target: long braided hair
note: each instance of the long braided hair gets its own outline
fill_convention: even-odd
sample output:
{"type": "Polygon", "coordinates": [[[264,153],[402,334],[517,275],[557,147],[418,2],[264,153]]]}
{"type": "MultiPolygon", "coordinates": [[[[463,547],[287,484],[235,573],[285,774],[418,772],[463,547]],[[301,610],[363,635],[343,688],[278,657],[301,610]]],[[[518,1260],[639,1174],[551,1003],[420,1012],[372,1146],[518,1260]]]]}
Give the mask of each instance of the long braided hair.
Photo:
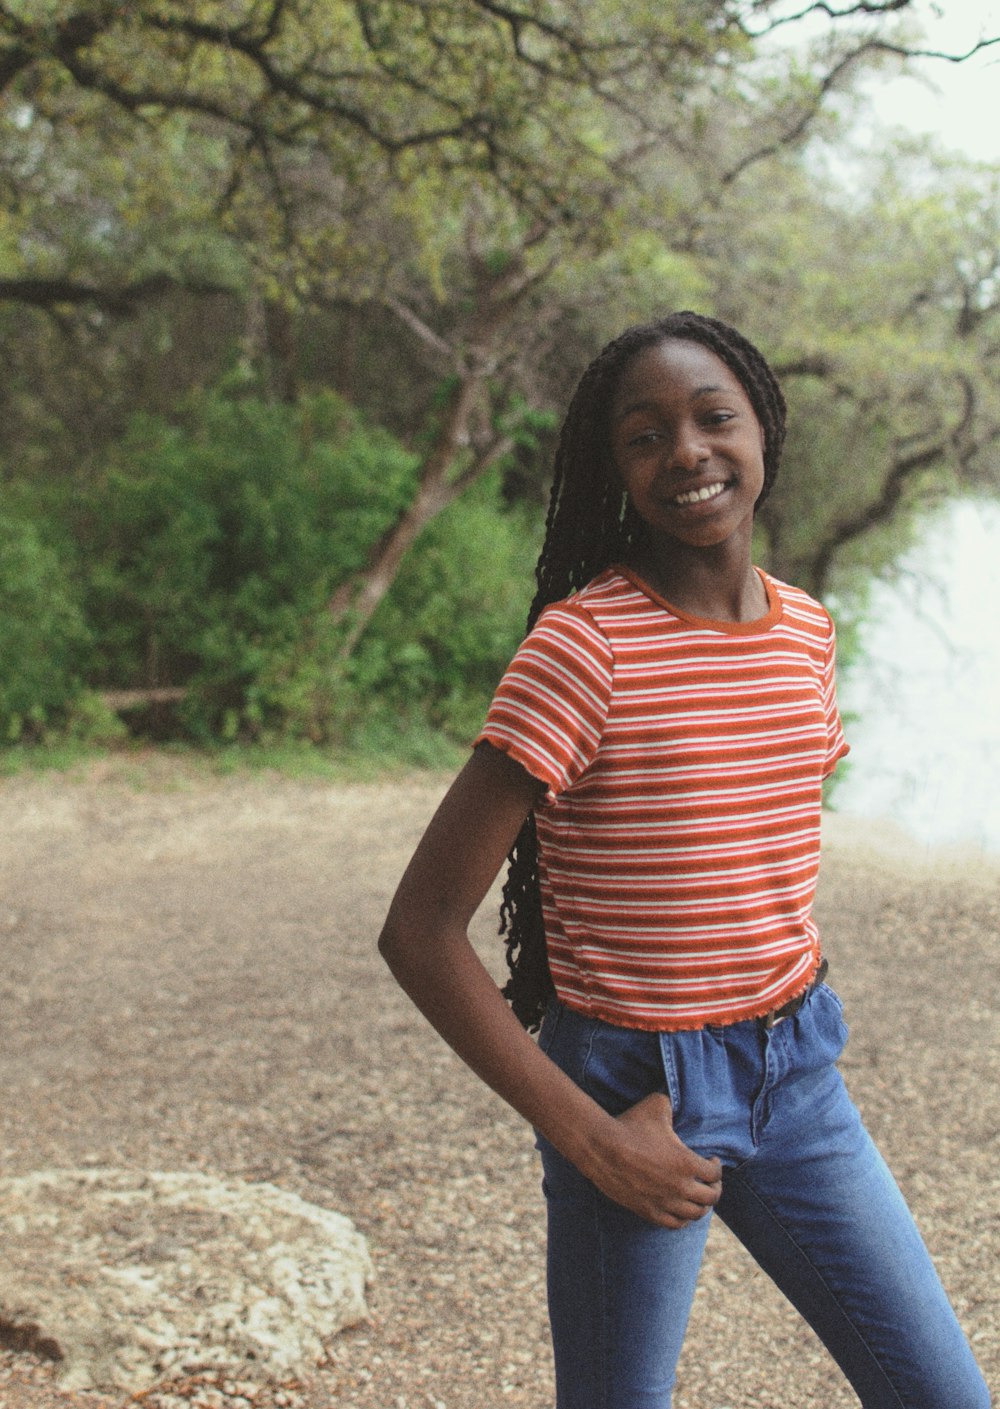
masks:
{"type": "MultiPolygon", "coordinates": [[[[641,525],[628,503],[611,460],[609,419],[611,406],[626,367],[638,353],[671,339],[694,341],[708,348],[731,370],[746,391],[764,434],[764,483],[755,508],[763,502],[775,481],[785,434],[785,402],[779,384],[761,353],[740,333],[722,321],[685,310],[627,330],[607,345],[586,369],[571,400],[558,443],[543,547],[536,568],[537,590],[528,615],[527,630],[531,630],[544,608],[581,588],[612,563],[626,559],[641,525]]],[[[525,822],[510,853],[500,912],[500,931],[505,934],[510,978],[503,991],[517,1017],[530,1032],[538,1028],[553,987],[546,954],[539,883],[537,837],[533,812],[525,822]]]]}

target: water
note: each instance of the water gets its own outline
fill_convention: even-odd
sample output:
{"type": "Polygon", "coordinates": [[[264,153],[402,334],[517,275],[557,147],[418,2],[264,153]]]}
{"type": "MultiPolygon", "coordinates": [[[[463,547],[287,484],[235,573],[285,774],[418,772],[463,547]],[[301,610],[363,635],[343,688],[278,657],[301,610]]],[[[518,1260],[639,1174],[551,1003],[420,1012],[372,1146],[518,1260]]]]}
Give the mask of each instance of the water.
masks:
{"type": "Polygon", "coordinates": [[[836,792],[837,811],[871,819],[887,818],[926,845],[973,844],[1000,855],[1000,504],[962,501],[949,505],[929,527],[920,544],[902,560],[898,581],[877,584],[863,636],[865,660],[840,682],[841,710],[857,716],[846,724],[852,748],[847,776],[836,792]]]}

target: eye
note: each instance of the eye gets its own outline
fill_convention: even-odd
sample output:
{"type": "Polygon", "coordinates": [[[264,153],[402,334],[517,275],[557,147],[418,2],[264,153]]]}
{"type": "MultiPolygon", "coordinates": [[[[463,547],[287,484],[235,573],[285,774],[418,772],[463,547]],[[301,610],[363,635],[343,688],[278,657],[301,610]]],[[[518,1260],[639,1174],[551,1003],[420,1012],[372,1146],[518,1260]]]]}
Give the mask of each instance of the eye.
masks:
{"type": "Polygon", "coordinates": [[[721,425],[734,419],[736,413],[726,410],[719,410],[708,412],[704,417],[704,423],[711,426],[721,425]]]}
{"type": "Polygon", "coordinates": [[[630,447],[639,447],[653,443],[660,438],[660,433],[652,429],[648,429],[629,436],[626,440],[626,444],[630,447]]]}

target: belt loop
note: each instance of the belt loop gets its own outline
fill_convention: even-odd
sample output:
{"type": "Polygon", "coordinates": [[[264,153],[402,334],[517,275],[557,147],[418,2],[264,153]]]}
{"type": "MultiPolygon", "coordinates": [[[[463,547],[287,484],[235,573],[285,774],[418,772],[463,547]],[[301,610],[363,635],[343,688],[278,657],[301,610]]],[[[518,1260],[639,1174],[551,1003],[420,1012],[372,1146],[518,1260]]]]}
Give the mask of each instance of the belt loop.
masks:
{"type": "Polygon", "coordinates": [[[824,981],[829,969],[828,961],[823,957],[812,980],[802,993],[793,998],[781,1007],[762,1016],[758,1021],[765,1031],[770,1031],[779,1022],[798,1013],[814,990],[824,981]]]}

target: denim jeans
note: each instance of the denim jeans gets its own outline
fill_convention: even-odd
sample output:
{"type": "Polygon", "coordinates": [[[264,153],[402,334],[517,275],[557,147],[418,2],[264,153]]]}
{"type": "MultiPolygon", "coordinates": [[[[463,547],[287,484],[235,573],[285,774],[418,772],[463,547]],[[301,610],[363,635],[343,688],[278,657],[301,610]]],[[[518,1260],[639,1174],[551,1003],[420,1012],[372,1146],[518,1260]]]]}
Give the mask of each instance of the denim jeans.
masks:
{"type": "MultiPolygon", "coordinates": [[[[698,1154],[723,1161],[723,1193],[715,1211],[819,1335],[867,1409],[988,1409],[990,1396],[906,1204],[868,1134],[835,1066],[847,1036],[839,998],[825,983],[815,989],[799,1012],[767,1030],[755,1020],[679,1033],[655,1033],[619,1028],[551,1003],[539,1042],[556,1063],[613,1115],[655,1091],[669,1095],[677,1135],[698,1154]]],[[[540,1136],[549,1231],[548,1284],[559,1409],[668,1409],[711,1214],[675,1231],[650,1224],[604,1196],[540,1136]]]]}

